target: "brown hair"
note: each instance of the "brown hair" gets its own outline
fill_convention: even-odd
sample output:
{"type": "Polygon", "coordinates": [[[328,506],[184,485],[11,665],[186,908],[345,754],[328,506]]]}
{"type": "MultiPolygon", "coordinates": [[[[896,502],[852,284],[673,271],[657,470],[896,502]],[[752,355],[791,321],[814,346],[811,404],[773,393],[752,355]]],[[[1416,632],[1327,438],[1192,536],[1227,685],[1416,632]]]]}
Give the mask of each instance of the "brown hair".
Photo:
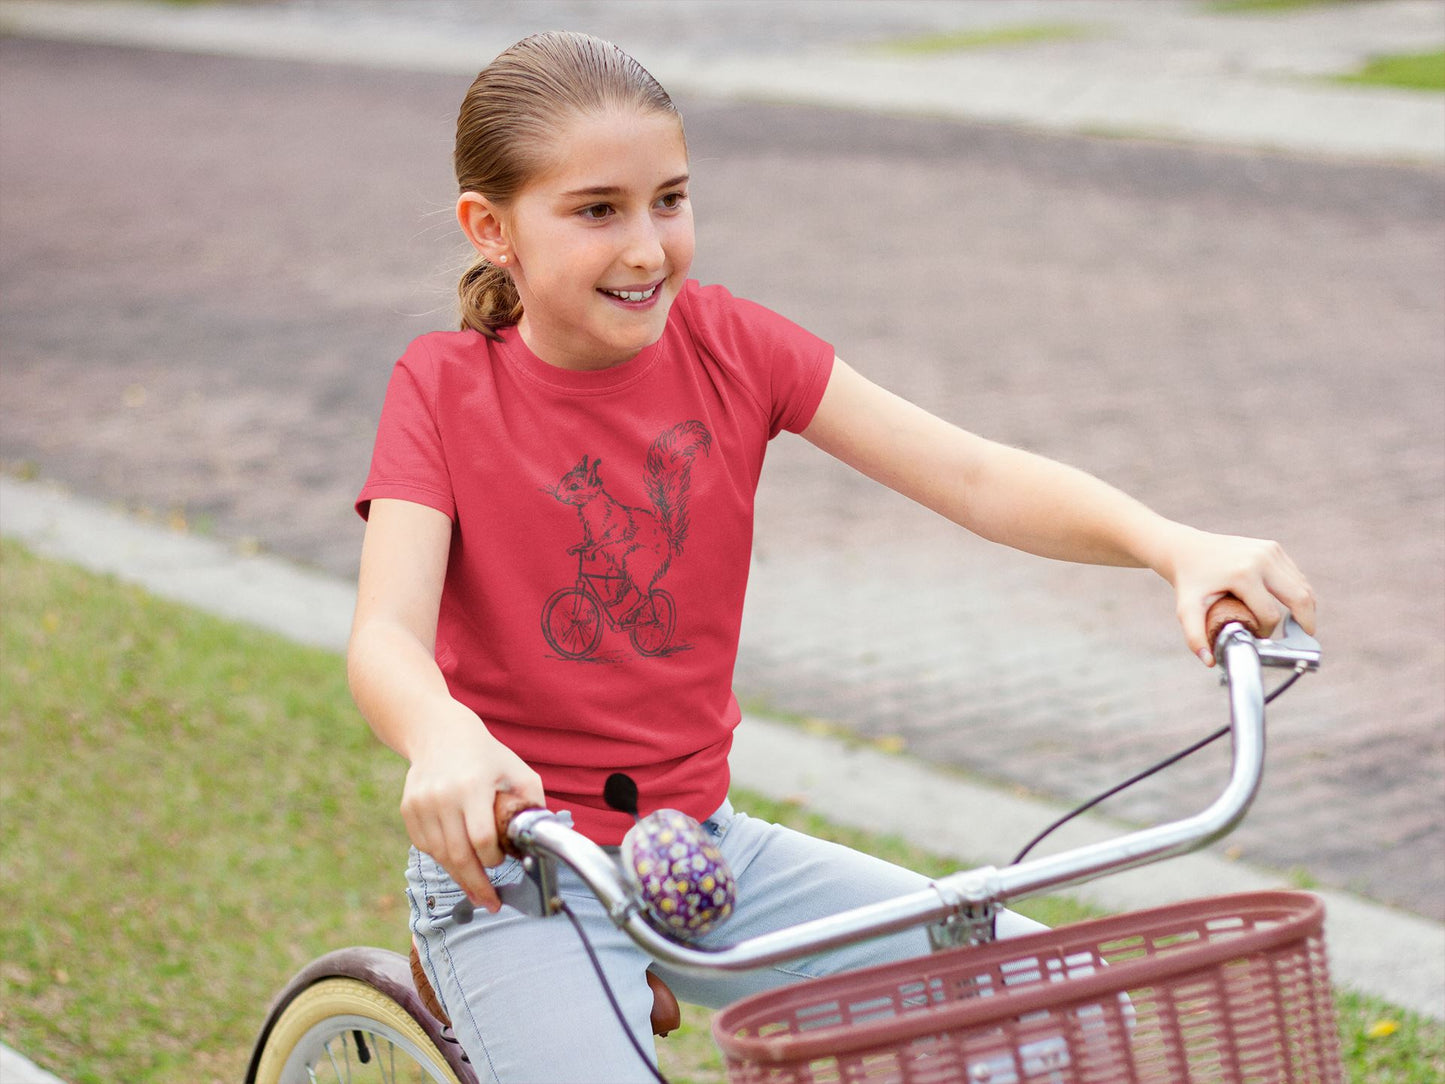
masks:
{"type": "MultiPolygon", "coordinates": [[[[610,42],[579,33],[554,32],[530,36],[507,49],[476,77],[460,108],[453,161],[460,192],[477,192],[493,203],[503,206],[546,166],[555,129],[564,121],[580,115],[622,107],[677,116],[677,110],[661,85],[635,60],[610,42]]],[[[523,307],[509,273],[480,257],[465,271],[458,286],[462,328],[476,330],[496,340],[498,328],[517,323],[523,307]]]]}

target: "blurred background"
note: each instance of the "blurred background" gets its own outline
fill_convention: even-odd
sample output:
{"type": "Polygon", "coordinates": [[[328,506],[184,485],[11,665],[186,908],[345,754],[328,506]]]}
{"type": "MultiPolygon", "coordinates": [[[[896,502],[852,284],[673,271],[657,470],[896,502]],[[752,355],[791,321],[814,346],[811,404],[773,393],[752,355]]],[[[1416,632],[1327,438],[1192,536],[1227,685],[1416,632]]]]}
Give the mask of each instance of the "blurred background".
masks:
{"type": "MultiPolygon", "coordinates": [[[[684,111],[695,174],[699,277],[766,304],[822,335],[863,372],[968,428],[1090,469],[1168,515],[1211,529],[1279,538],[1311,577],[1320,597],[1326,670],[1281,702],[1269,783],[1234,852],[1439,919],[1445,915],[1445,206],[1445,4],[1432,0],[1342,2],[649,0],[109,4],[0,0],[0,468],[173,525],[351,578],[362,528],[353,512],[391,364],[416,333],[454,326],[454,282],[468,254],[452,219],[451,128],[469,77],[510,41],[543,28],[583,29],[615,40],[663,79],[684,111]]],[[[766,469],[737,690],[749,711],[803,719],[1027,790],[1080,799],[1214,727],[1219,698],[1178,637],[1167,586],[1148,575],[1050,564],[979,543],[785,436],[766,469]]],[[[1144,786],[1112,808],[1136,821],[1188,810],[1211,785],[1202,779],[1144,786]]]]}

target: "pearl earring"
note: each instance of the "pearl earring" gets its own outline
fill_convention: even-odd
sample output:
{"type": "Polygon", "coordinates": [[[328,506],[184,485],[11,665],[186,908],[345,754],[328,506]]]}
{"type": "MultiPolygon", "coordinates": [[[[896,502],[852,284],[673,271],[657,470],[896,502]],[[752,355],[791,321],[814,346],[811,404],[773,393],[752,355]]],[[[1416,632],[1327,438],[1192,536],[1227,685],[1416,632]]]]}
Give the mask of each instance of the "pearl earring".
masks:
{"type": "Polygon", "coordinates": [[[498,264],[503,265],[507,264],[508,258],[506,254],[501,254],[498,258],[498,264]]]}

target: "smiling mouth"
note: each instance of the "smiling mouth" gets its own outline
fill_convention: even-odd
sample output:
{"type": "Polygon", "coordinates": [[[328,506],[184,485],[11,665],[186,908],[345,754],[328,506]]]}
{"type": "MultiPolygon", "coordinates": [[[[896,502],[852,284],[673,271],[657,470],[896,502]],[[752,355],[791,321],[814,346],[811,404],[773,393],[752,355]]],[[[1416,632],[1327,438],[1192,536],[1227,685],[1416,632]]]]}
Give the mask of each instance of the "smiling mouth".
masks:
{"type": "Polygon", "coordinates": [[[602,289],[599,291],[609,296],[627,302],[637,303],[649,300],[654,296],[661,284],[656,284],[644,290],[618,290],[602,289]]]}

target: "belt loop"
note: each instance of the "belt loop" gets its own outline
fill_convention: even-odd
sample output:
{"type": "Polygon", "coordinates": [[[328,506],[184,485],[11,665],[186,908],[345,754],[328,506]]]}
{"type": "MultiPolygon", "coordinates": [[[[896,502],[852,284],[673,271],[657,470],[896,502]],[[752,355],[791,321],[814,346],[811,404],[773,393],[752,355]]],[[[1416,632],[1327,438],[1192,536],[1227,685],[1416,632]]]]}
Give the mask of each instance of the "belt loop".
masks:
{"type": "Polygon", "coordinates": [[[734,809],[729,799],[725,798],[721,806],[709,817],[703,822],[703,826],[715,837],[720,837],[726,832],[727,828],[734,816],[734,809]]]}

